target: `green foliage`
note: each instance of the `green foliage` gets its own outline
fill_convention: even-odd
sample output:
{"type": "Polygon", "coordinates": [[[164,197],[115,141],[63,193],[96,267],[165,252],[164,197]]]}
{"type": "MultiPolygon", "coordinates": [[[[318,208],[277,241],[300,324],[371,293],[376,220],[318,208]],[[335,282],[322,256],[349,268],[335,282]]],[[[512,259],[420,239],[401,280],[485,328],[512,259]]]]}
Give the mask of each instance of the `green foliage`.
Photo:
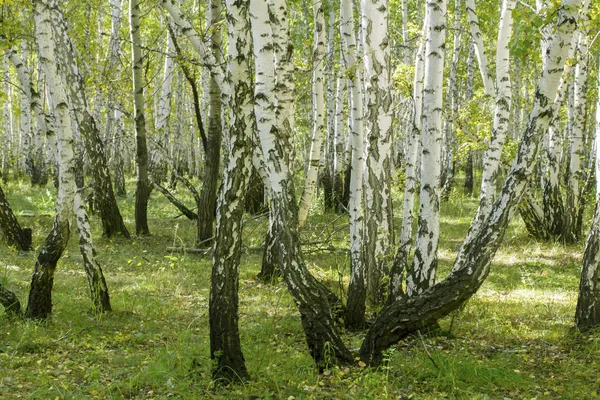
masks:
{"type": "MultiPolygon", "coordinates": [[[[598,391],[596,368],[600,360],[600,338],[580,336],[571,332],[582,246],[570,247],[529,241],[521,222],[512,222],[485,286],[459,311],[441,321],[442,335],[409,338],[386,352],[384,366],[373,370],[360,363],[350,366],[328,365],[323,374],[318,374],[308,353],[297,309],[282,282],[267,286],[252,279],[260,269],[261,252],[254,249],[264,240],[267,218],[246,217],[244,238],[245,250],[240,268],[240,327],[243,350],[252,380],[241,386],[217,387],[211,381],[208,330],[210,258],[166,251],[166,246],[194,243],[195,222],[172,218],[178,214],[166,200],[156,195],[151,198],[150,224],[155,235],[132,241],[100,238],[99,222],[93,218],[96,247],[108,281],[114,312],[93,317],[76,239],[72,241],[56,272],[53,319],[42,323],[9,320],[0,310],[0,361],[3,371],[0,381],[0,397],[11,397],[18,393],[32,399],[63,398],[184,398],[339,399],[526,398],[588,398],[598,391]]],[[[341,294],[348,283],[347,218],[327,214],[317,207],[302,233],[307,262],[316,277],[341,294]]],[[[50,227],[54,192],[51,187],[31,189],[26,183],[9,183],[5,189],[24,226],[34,226],[34,244],[39,247],[50,227]]],[[[474,198],[455,195],[442,206],[439,280],[448,273],[477,205],[474,198]]],[[[11,250],[0,252],[0,276],[5,284],[25,299],[36,253],[22,254],[11,250]]],[[[133,224],[133,197],[120,204],[127,224],[133,224]]],[[[352,348],[360,345],[364,333],[344,333],[344,339],[352,348]]]]}

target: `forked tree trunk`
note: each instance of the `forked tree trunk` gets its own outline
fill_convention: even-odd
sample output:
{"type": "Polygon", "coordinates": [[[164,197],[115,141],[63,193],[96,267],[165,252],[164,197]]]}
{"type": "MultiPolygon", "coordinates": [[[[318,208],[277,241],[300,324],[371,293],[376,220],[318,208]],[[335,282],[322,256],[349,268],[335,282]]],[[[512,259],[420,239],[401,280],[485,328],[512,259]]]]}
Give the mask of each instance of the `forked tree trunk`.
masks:
{"type": "Polygon", "coordinates": [[[549,62],[543,71],[534,99],[534,103],[527,127],[522,137],[516,157],[491,213],[476,234],[469,237],[460,249],[449,277],[416,296],[396,301],[382,310],[377,319],[368,331],[360,350],[360,358],[368,364],[379,364],[382,360],[382,352],[409,334],[431,325],[461,305],[478,290],[488,274],[491,261],[501,242],[510,218],[510,214],[524,192],[528,178],[532,173],[536,163],[541,140],[547,128],[551,115],[551,107],[563,69],[570,41],[576,26],[577,12],[582,0],[564,0],[558,11],[555,33],[549,51],[549,62]]]}
{"type": "Polygon", "coordinates": [[[58,146],[59,183],[56,205],[56,213],[51,231],[42,246],[34,267],[26,313],[26,317],[40,319],[49,317],[52,311],[52,290],[56,265],[67,245],[70,234],[70,218],[72,214],[75,191],[73,142],[74,138],[67,96],[58,71],[51,27],[57,23],[51,19],[50,7],[47,0],[37,0],[35,6],[35,15],[36,34],[38,41],[38,52],[44,71],[54,107],[57,128],[58,146]]]}
{"type": "Polygon", "coordinates": [[[0,228],[6,237],[9,245],[14,246],[23,251],[27,251],[31,249],[32,241],[32,232],[30,228],[22,229],[10,206],[6,197],[1,187],[0,188],[0,228]]]}
{"type": "MultiPolygon", "coordinates": [[[[322,369],[331,353],[331,358],[347,362],[353,358],[335,331],[333,314],[327,300],[328,294],[323,286],[311,275],[302,259],[299,245],[297,208],[292,177],[290,172],[291,132],[285,127],[281,128],[274,114],[275,97],[279,91],[286,91],[284,86],[275,87],[275,59],[271,24],[278,24],[278,32],[287,31],[287,20],[271,19],[267,0],[251,0],[250,5],[255,62],[255,81],[254,109],[265,164],[267,168],[271,210],[275,227],[274,231],[278,233],[278,259],[283,277],[299,309],[308,347],[317,365],[322,369]]],[[[277,2],[276,6],[285,12],[285,2],[277,2]]],[[[285,92],[284,97],[290,94],[285,92]]]]}
{"type": "Polygon", "coordinates": [[[148,224],[147,215],[148,202],[150,194],[150,190],[148,168],[148,152],[146,134],[146,124],[144,106],[144,90],[142,74],[142,70],[144,66],[141,48],[140,17],[140,8],[138,0],[130,0],[130,32],[132,51],[132,64],[134,107],[134,112],[136,147],[136,158],[135,156],[136,170],[135,221],[137,235],[150,235],[148,224]]]}
{"type": "Polygon", "coordinates": [[[58,53],[65,62],[66,72],[68,77],[71,106],[83,139],[86,151],[92,165],[93,185],[95,198],[94,202],[102,221],[103,233],[106,237],[111,237],[118,233],[122,234],[126,239],[131,237],[123,221],[116,199],[110,177],[104,142],[103,141],[95,119],[90,111],[84,87],[84,78],[79,69],[76,60],[74,46],[68,35],[66,22],[59,10],[55,7],[54,12],[59,23],[55,28],[58,53]]]}
{"type": "Polygon", "coordinates": [[[245,205],[243,200],[249,183],[252,169],[251,155],[253,126],[253,113],[250,47],[251,40],[248,3],[241,3],[234,0],[228,0],[226,15],[230,47],[228,56],[229,80],[232,89],[229,99],[229,156],[222,189],[217,210],[217,224],[214,251],[209,309],[211,357],[214,361],[213,378],[228,381],[242,381],[248,378],[240,342],[238,327],[238,272],[242,240],[242,221],[245,205]]]}

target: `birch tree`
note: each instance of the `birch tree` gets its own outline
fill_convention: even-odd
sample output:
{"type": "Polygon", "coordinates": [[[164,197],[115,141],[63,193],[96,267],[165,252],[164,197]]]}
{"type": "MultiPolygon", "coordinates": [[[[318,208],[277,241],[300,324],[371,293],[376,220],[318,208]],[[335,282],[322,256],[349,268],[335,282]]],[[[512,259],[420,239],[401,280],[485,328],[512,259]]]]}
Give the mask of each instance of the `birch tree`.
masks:
{"type": "Polygon", "coordinates": [[[446,0],[427,2],[426,11],[426,18],[427,26],[425,44],[425,53],[423,87],[423,130],[421,136],[421,163],[418,222],[414,259],[412,268],[407,278],[407,294],[411,296],[425,290],[434,283],[437,264],[437,250],[439,238],[439,222],[441,155],[442,125],[442,94],[443,72],[445,49],[446,0]]]}
{"type": "Polygon", "coordinates": [[[85,79],[78,66],[75,55],[75,47],[68,34],[67,24],[57,7],[54,12],[59,23],[54,29],[56,34],[57,53],[63,61],[69,84],[69,95],[71,108],[77,125],[81,132],[86,151],[92,165],[93,184],[95,200],[95,204],[101,219],[103,228],[103,233],[107,238],[119,233],[126,238],[131,237],[123,221],[115,196],[110,176],[104,144],[95,118],[90,110],[84,86],[85,79]]]}
{"type": "Polygon", "coordinates": [[[317,189],[317,180],[319,173],[321,161],[322,145],[323,139],[325,135],[325,105],[324,82],[325,43],[325,35],[324,2],[320,0],[313,1],[314,24],[313,69],[313,122],[312,135],[308,166],[305,182],[304,190],[300,200],[298,215],[300,229],[304,225],[314,196],[317,189]]]}
{"type": "MultiPolygon", "coordinates": [[[[598,268],[600,265],[600,153],[597,146],[600,142],[600,90],[596,106],[595,123],[595,132],[596,154],[595,165],[596,187],[596,202],[594,214],[590,231],[586,242],[582,264],[578,298],[575,317],[575,323],[579,329],[584,330],[594,328],[600,325],[600,277],[598,273],[598,268]]],[[[597,87],[600,89],[600,75],[599,73],[597,87]]]]}
{"type": "Polygon", "coordinates": [[[32,239],[32,232],[30,228],[22,229],[10,206],[6,197],[1,187],[0,188],[0,228],[6,237],[8,244],[17,248],[23,251],[27,251],[31,249],[32,239]]]}
{"type": "MultiPolygon", "coordinates": [[[[298,235],[298,218],[295,192],[290,169],[291,141],[290,131],[284,127],[280,129],[275,117],[275,100],[280,91],[285,90],[285,86],[276,88],[275,58],[268,3],[264,0],[250,0],[250,10],[255,62],[255,80],[254,109],[263,157],[268,176],[267,183],[273,217],[270,222],[277,225],[273,231],[278,233],[278,260],[284,280],[299,309],[308,347],[317,364],[322,368],[325,362],[327,349],[331,349],[336,359],[347,362],[351,360],[351,355],[335,331],[332,312],[328,302],[329,293],[309,272],[302,258],[298,235]]],[[[273,24],[285,24],[274,29],[287,30],[287,21],[274,18],[273,24]]],[[[286,12],[285,1],[273,1],[273,7],[280,7],[281,11],[286,12]]]]}
{"type": "Polygon", "coordinates": [[[56,205],[56,212],[52,228],[40,250],[34,268],[26,313],[26,317],[39,319],[48,317],[52,310],[51,296],[56,265],[67,245],[70,236],[71,218],[74,210],[80,235],[80,247],[84,260],[84,266],[90,287],[94,310],[99,312],[111,311],[108,292],[102,271],[96,261],[87,214],[76,191],[74,176],[74,158],[73,147],[74,143],[73,124],[70,113],[70,107],[64,83],[59,71],[64,67],[57,62],[57,52],[54,45],[55,40],[51,27],[61,24],[61,14],[57,4],[52,1],[40,0],[35,2],[35,13],[34,13],[39,54],[49,88],[57,126],[58,146],[59,184],[56,205]]]}
{"type": "Polygon", "coordinates": [[[141,44],[140,21],[140,6],[138,0],[130,0],[130,35],[132,51],[132,72],[134,107],[134,112],[136,147],[136,155],[135,159],[136,167],[136,185],[135,216],[136,234],[141,235],[150,235],[147,218],[147,214],[148,202],[150,193],[148,169],[148,153],[146,133],[146,121],[144,107],[144,89],[142,77],[143,61],[141,44]]]}
{"type": "Polygon", "coordinates": [[[248,378],[240,343],[238,327],[238,272],[242,240],[242,218],[244,210],[244,197],[249,183],[252,166],[251,149],[253,134],[253,93],[251,85],[252,79],[251,39],[248,3],[242,3],[232,0],[226,2],[226,16],[230,46],[228,56],[228,82],[231,88],[228,103],[229,108],[228,129],[229,136],[228,151],[229,155],[224,175],[224,180],[217,209],[217,222],[209,306],[211,350],[211,357],[216,363],[213,373],[214,378],[230,381],[243,380],[248,378]]]}
{"type": "Polygon", "coordinates": [[[345,323],[348,328],[355,329],[361,327],[364,323],[366,304],[366,282],[365,261],[363,257],[363,225],[364,221],[363,198],[363,178],[364,152],[363,145],[364,137],[363,104],[360,75],[361,61],[358,55],[357,43],[355,33],[353,4],[352,0],[341,0],[340,7],[340,35],[345,64],[344,75],[348,76],[347,81],[350,143],[351,149],[349,204],[350,232],[350,281],[346,308],[345,323]]]}
{"type": "Polygon", "coordinates": [[[386,273],[391,257],[391,247],[393,243],[393,234],[391,192],[391,171],[394,163],[391,156],[392,134],[392,93],[390,79],[391,64],[388,30],[388,0],[367,1],[363,0],[361,4],[362,25],[361,30],[364,58],[366,150],[364,185],[365,206],[364,259],[368,269],[367,290],[369,300],[374,304],[381,303],[385,295],[382,280],[386,273]]]}

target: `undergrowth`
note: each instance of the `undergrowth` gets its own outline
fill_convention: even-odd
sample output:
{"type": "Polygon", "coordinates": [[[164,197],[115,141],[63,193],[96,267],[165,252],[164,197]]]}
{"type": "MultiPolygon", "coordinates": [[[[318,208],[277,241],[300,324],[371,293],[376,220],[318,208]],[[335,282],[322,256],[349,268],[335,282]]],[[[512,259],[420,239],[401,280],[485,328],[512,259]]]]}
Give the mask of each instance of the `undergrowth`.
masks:
{"type": "MultiPolygon", "coordinates": [[[[283,283],[265,284],[253,279],[259,271],[267,217],[245,216],[244,252],[240,268],[240,330],[243,350],[251,380],[244,384],[226,387],[215,386],[210,379],[208,308],[211,256],[166,251],[169,246],[190,246],[194,241],[195,223],[184,218],[159,194],[153,193],[149,210],[150,237],[130,240],[101,238],[98,218],[93,218],[96,249],[107,278],[114,312],[97,316],[91,314],[89,295],[76,238],[72,240],[56,271],[53,318],[43,323],[11,319],[0,310],[0,398],[61,399],[103,398],[162,399],[171,398],[194,399],[244,398],[253,399],[431,399],[444,398],[469,399],[594,398],[600,389],[597,368],[600,361],[600,337],[594,334],[583,336],[572,329],[582,245],[565,247],[554,243],[541,243],[530,240],[518,218],[512,222],[491,268],[490,276],[479,292],[460,309],[441,321],[441,335],[411,337],[386,352],[384,365],[374,370],[361,365],[331,367],[319,375],[307,351],[297,310],[283,283]]],[[[347,217],[324,213],[316,206],[302,234],[306,262],[318,278],[342,294],[348,284],[347,217]]],[[[26,183],[11,183],[6,189],[9,199],[23,226],[34,228],[34,246],[39,247],[51,227],[55,195],[51,187],[31,189],[26,183]]],[[[448,273],[475,210],[476,200],[456,193],[442,208],[439,280],[448,273]]],[[[36,252],[20,253],[3,245],[0,249],[0,280],[25,303],[36,252]]],[[[133,227],[133,194],[119,201],[127,226],[133,227]]],[[[358,348],[364,333],[343,333],[348,346],[358,348]]],[[[190,205],[194,202],[183,188],[176,194],[190,205]]]]}

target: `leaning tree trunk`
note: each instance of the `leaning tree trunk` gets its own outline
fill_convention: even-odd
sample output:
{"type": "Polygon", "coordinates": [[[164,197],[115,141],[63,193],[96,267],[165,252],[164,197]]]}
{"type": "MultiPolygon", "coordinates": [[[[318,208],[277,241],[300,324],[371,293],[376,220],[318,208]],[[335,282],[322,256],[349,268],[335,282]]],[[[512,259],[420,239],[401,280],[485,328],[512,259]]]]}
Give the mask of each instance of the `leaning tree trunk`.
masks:
{"type": "Polygon", "coordinates": [[[364,215],[363,206],[363,170],[364,158],[363,144],[364,136],[363,113],[363,103],[360,76],[358,72],[360,65],[360,59],[357,55],[357,46],[354,28],[353,7],[352,0],[341,0],[340,9],[341,18],[340,33],[345,63],[344,67],[348,77],[347,81],[348,97],[350,142],[351,150],[350,176],[349,201],[348,207],[350,222],[350,278],[345,319],[346,328],[357,329],[363,326],[365,322],[366,298],[366,277],[363,250],[364,215]]]}
{"type": "Polygon", "coordinates": [[[214,361],[213,378],[229,381],[242,381],[248,378],[240,342],[238,327],[238,272],[242,239],[242,218],[245,206],[244,199],[250,179],[252,168],[251,156],[253,124],[252,81],[250,73],[252,69],[250,54],[251,39],[248,4],[231,0],[227,0],[227,19],[230,47],[228,56],[229,80],[232,89],[229,99],[229,156],[222,189],[217,210],[217,223],[213,262],[210,299],[209,303],[210,345],[211,357],[214,361]]]}
{"type": "MultiPolygon", "coordinates": [[[[221,114],[221,91],[219,83],[211,74],[208,90],[209,99],[208,112],[207,146],[205,156],[205,162],[198,214],[198,231],[197,246],[213,246],[213,229],[216,213],[217,196],[220,162],[220,154],[222,137],[221,114]]],[[[221,0],[210,0],[207,15],[207,22],[210,29],[211,50],[216,62],[221,65],[221,42],[221,0]]]]}
{"type": "MultiPolygon", "coordinates": [[[[267,168],[269,192],[275,230],[278,234],[279,262],[282,274],[300,312],[307,343],[312,356],[319,367],[323,369],[330,353],[334,359],[349,363],[353,358],[335,331],[333,315],[327,300],[328,294],[320,283],[311,275],[302,259],[299,245],[297,208],[293,182],[290,169],[291,155],[291,131],[280,127],[273,113],[277,92],[286,89],[279,86],[275,88],[275,59],[271,23],[279,25],[277,29],[287,30],[287,20],[270,19],[269,8],[266,0],[251,0],[250,5],[255,62],[255,79],[254,110],[265,164],[267,168]]],[[[274,7],[285,11],[285,2],[277,1],[274,7]]]]}
{"type": "Polygon", "coordinates": [[[56,18],[60,23],[55,28],[58,53],[65,63],[69,84],[71,106],[82,136],[86,151],[92,165],[94,196],[94,202],[102,221],[103,233],[106,237],[111,237],[118,233],[122,234],[126,239],[131,237],[123,221],[114,193],[109,171],[105,148],[97,123],[90,110],[86,96],[83,77],[76,62],[74,45],[68,35],[67,25],[62,14],[55,8],[56,18]]]}
{"type": "Polygon", "coordinates": [[[36,261],[33,273],[26,313],[26,317],[40,319],[50,316],[52,309],[52,290],[56,265],[67,245],[70,234],[71,225],[70,220],[73,208],[75,191],[75,183],[73,173],[75,167],[73,148],[74,137],[66,92],[61,80],[58,70],[51,25],[56,25],[57,21],[51,19],[50,8],[47,0],[37,0],[35,6],[35,21],[40,59],[46,78],[54,108],[57,128],[58,146],[59,184],[56,205],[56,213],[51,231],[42,246],[36,261]]]}
{"type": "Polygon", "coordinates": [[[32,240],[32,232],[30,228],[22,229],[9,204],[1,187],[0,188],[0,228],[6,237],[9,245],[14,246],[21,250],[26,251],[31,250],[32,240]]]}
{"type": "Polygon", "coordinates": [[[109,293],[102,269],[96,257],[96,251],[93,244],[91,227],[89,221],[89,219],[81,198],[81,194],[77,192],[74,197],[74,212],[80,239],[79,244],[81,254],[83,258],[84,268],[90,289],[92,304],[92,309],[94,313],[102,313],[112,310],[110,303],[109,293]]]}
{"type": "Polygon", "coordinates": [[[144,66],[141,48],[140,17],[140,8],[138,0],[130,0],[130,32],[132,51],[132,63],[134,106],[134,112],[136,147],[136,187],[135,216],[136,234],[141,235],[149,235],[149,230],[147,216],[148,203],[150,192],[148,169],[148,152],[146,136],[146,124],[144,108],[144,90],[142,74],[142,70],[144,66]]]}
{"type": "Polygon", "coordinates": [[[549,61],[542,73],[527,127],[520,142],[517,154],[491,213],[476,234],[469,237],[460,249],[449,277],[416,296],[396,301],[382,310],[377,319],[368,331],[359,353],[362,360],[368,364],[379,364],[382,360],[382,351],[408,335],[434,323],[459,307],[478,290],[488,274],[491,261],[502,240],[510,219],[510,214],[518,202],[526,187],[528,178],[532,173],[536,163],[541,140],[547,128],[551,115],[551,107],[563,69],[571,37],[576,26],[577,12],[582,0],[564,0],[558,11],[558,18],[552,44],[549,48],[549,61]]]}
{"type": "MultiPolygon", "coordinates": [[[[579,289],[579,295],[576,309],[575,322],[578,328],[582,330],[594,328],[600,326],[600,277],[599,273],[600,259],[600,151],[597,150],[600,143],[600,90],[599,91],[596,112],[595,138],[596,148],[596,160],[595,170],[596,178],[596,203],[594,215],[591,228],[586,243],[582,265],[581,275],[579,289]]],[[[597,87],[600,89],[600,75],[599,73],[597,87]]]]}
{"type": "Polygon", "coordinates": [[[413,266],[407,277],[407,295],[412,296],[419,293],[434,284],[437,265],[437,251],[439,239],[440,207],[440,177],[441,167],[440,163],[442,132],[442,105],[443,99],[442,92],[443,76],[446,11],[446,1],[442,0],[436,3],[427,3],[427,33],[425,41],[425,54],[423,88],[423,125],[421,139],[421,164],[418,223],[413,266]]]}

